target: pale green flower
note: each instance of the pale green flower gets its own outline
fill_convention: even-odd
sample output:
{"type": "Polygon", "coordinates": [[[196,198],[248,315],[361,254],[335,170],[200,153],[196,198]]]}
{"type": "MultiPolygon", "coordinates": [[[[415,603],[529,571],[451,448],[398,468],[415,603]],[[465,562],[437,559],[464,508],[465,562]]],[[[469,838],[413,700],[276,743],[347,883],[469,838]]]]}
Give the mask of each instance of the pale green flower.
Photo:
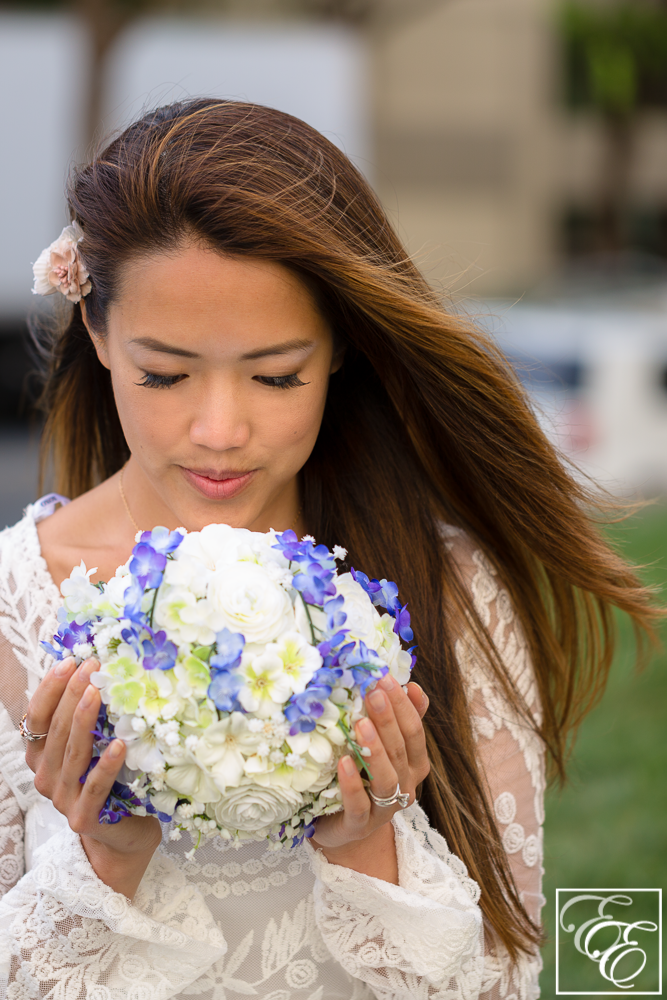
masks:
{"type": "Polygon", "coordinates": [[[292,689],[290,679],[285,672],[282,659],[274,653],[267,651],[240,668],[245,682],[238,694],[238,700],[246,711],[255,713],[259,718],[268,718],[277,710],[277,706],[284,704],[290,696],[292,689]]]}
{"type": "Polygon", "coordinates": [[[134,714],[139,706],[139,701],[145,693],[144,677],[145,672],[139,663],[127,656],[122,656],[105,665],[104,672],[107,678],[105,699],[111,712],[118,715],[134,714]]]}
{"type": "Polygon", "coordinates": [[[290,682],[292,693],[298,694],[304,691],[306,686],[316,672],[322,665],[322,659],[318,650],[308,643],[298,631],[286,632],[276,643],[269,644],[266,648],[266,652],[274,654],[280,658],[283,664],[283,669],[290,682]]]}
{"type": "Polygon", "coordinates": [[[174,669],[174,674],[178,680],[177,691],[184,698],[194,697],[205,698],[211,681],[209,666],[197,656],[193,654],[179,660],[174,669]]]}

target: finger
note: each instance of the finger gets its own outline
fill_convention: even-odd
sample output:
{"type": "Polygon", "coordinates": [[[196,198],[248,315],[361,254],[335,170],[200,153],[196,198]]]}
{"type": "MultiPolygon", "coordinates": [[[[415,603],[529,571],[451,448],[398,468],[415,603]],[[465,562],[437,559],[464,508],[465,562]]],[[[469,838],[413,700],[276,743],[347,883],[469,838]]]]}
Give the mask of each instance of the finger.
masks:
{"type": "Polygon", "coordinates": [[[407,694],[422,720],[428,709],[429,701],[428,697],[419,684],[412,681],[407,684],[407,694]]]}
{"type": "Polygon", "coordinates": [[[99,669],[99,662],[93,658],[83,663],[71,676],[50,723],[43,753],[38,764],[41,779],[48,782],[61,768],[66,745],[69,738],[74,712],[89,682],[90,674],[99,669]]]}
{"type": "Polygon", "coordinates": [[[87,776],[75,807],[67,819],[74,832],[83,833],[91,830],[95,831],[99,824],[99,813],[106,801],[125,758],[125,745],[121,739],[114,739],[101,756],[98,763],[87,776]]]}
{"type": "MultiPolygon", "coordinates": [[[[375,725],[385,750],[401,782],[408,782],[410,777],[410,768],[407,747],[396,717],[392,703],[386,691],[378,685],[365,699],[366,708],[369,717],[375,725]]],[[[393,682],[403,697],[407,699],[395,681],[393,682]]]]}
{"type": "Polygon", "coordinates": [[[393,677],[387,675],[378,683],[378,689],[382,690],[392,707],[395,719],[400,731],[406,751],[409,767],[420,776],[416,779],[421,782],[428,772],[428,757],[425,732],[419,713],[410,699],[393,677]]]}
{"type": "Polygon", "coordinates": [[[338,766],[338,776],[344,810],[341,817],[346,829],[345,837],[349,839],[359,839],[369,833],[367,829],[371,811],[371,802],[368,796],[360,774],[352,757],[345,754],[340,760],[338,766]]]}
{"type": "MultiPolygon", "coordinates": [[[[54,665],[45,676],[37,688],[30,701],[26,717],[26,726],[31,733],[38,734],[48,733],[52,719],[69,681],[75,670],[75,658],[67,657],[54,665]]],[[[26,746],[26,761],[33,771],[36,769],[39,758],[45,747],[45,740],[40,740],[35,742],[27,741],[26,746]]]]}
{"type": "MultiPolygon", "coordinates": [[[[369,787],[378,798],[388,798],[393,796],[399,783],[398,775],[376,728],[370,718],[363,718],[356,724],[356,736],[359,743],[370,750],[370,755],[364,758],[373,777],[369,787]]],[[[378,807],[373,802],[371,811],[378,814],[383,821],[387,821],[398,807],[396,805],[389,807],[378,807]]],[[[402,791],[413,790],[402,786],[402,791]]]]}
{"type": "Polygon", "coordinates": [[[61,780],[65,788],[78,796],[80,792],[80,778],[85,772],[92,758],[94,737],[92,733],[98,716],[101,699],[99,690],[89,683],[84,692],[74,712],[71,729],[64,754],[61,773],[61,780]]]}

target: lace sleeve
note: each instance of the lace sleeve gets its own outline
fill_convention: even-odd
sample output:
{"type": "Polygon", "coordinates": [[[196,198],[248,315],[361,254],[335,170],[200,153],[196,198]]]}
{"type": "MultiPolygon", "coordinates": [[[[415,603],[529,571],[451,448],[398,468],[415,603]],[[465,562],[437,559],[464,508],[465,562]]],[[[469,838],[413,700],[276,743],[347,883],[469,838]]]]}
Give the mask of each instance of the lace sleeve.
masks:
{"type": "Polygon", "coordinates": [[[152,859],[133,903],[98,879],[88,861],[78,836],[67,829],[51,838],[38,853],[36,865],[0,901],[0,997],[11,999],[48,997],[86,997],[90,1000],[166,1000],[177,996],[226,952],[226,943],[199,890],[190,884],[167,856],[159,852],[152,859]]]}
{"type": "MultiPolygon", "coordinates": [[[[316,921],[330,951],[351,975],[366,982],[381,1000],[452,998],[458,1000],[533,1000],[539,997],[538,975],[543,965],[539,952],[523,957],[512,967],[505,949],[483,931],[479,886],[468,877],[464,863],[450,852],[444,838],[430,826],[424,812],[416,805],[393,818],[399,869],[399,887],[328,863],[321,852],[314,852],[316,921]]],[[[533,729],[511,709],[483,658],[468,637],[462,636],[455,646],[471,709],[479,762],[520,897],[530,916],[539,924],[541,905],[543,799],[545,786],[543,745],[533,729]]],[[[448,528],[445,538],[474,597],[476,608],[492,636],[511,679],[539,724],[540,706],[527,648],[506,591],[500,586],[494,569],[462,532],[448,528]]]]}
{"type": "MultiPolygon", "coordinates": [[[[478,751],[477,755],[497,824],[521,901],[534,922],[540,925],[540,913],[545,900],[542,894],[544,798],[546,781],[544,744],[534,730],[508,703],[496,679],[471,641],[462,636],[455,648],[466,687],[478,751]]],[[[454,552],[460,571],[469,584],[477,612],[490,633],[511,680],[538,725],[541,721],[541,708],[528,648],[507,592],[500,584],[495,569],[480,551],[476,551],[462,532],[450,528],[445,530],[447,543],[454,552]]],[[[542,960],[539,951],[522,957],[513,970],[503,945],[493,943],[487,934],[485,950],[485,987],[480,994],[480,1000],[534,1000],[540,996],[539,982],[542,960]]]]}
{"type": "Polygon", "coordinates": [[[478,906],[479,886],[468,877],[464,863],[449,852],[446,842],[429,824],[421,808],[415,804],[393,818],[399,875],[398,886],[328,862],[321,851],[313,851],[312,861],[317,881],[314,889],[316,921],[328,949],[350,974],[368,984],[377,998],[384,1000],[431,999],[448,996],[477,1000],[483,972],[483,937],[481,912],[478,906]]]}
{"type": "Polygon", "coordinates": [[[0,773],[0,895],[6,893],[22,877],[24,870],[24,817],[13,791],[4,777],[0,773]]]}

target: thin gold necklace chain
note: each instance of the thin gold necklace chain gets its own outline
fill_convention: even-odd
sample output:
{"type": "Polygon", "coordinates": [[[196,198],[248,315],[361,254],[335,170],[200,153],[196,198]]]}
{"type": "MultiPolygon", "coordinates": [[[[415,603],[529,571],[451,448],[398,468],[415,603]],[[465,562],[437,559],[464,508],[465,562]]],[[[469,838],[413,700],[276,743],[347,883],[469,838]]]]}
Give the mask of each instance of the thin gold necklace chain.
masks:
{"type": "MultiPolygon", "coordinates": [[[[143,531],[137,523],[132,514],[127,500],[123,486],[123,476],[125,467],[124,465],[120,472],[119,483],[119,490],[122,501],[129,518],[135,529],[139,532],[143,531]]],[[[301,505],[294,520],[287,530],[291,530],[296,525],[303,510],[303,505],[301,505]]]]}

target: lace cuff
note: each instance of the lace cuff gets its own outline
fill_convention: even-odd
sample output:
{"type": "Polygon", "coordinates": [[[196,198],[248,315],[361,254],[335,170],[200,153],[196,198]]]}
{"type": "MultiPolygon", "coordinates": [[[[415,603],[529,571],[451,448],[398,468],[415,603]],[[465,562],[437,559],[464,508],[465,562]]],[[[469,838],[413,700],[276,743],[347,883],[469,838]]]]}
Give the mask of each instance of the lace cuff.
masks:
{"type": "Polygon", "coordinates": [[[36,865],[0,902],[0,997],[83,996],[100,1000],[166,1000],[175,996],[225,953],[227,944],[199,892],[159,850],[153,857],[133,902],[101,882],[92,869],[78,836],[68,829],[54,836],[39,852],[36,865]]]}
{"type": "Polygon", "coordinates": [[[445,840],[430,828],[421,807],[414,805],[403,813],[396,814],[393,819],[399,874],[398,886],[328,862],[321,851],[311,851],[312,866],[317,879],[314,890],[316,920],[329,951],[350,974],[367,982],[379,997],[431,997],[444,987],[463,987],[462,995],[472,999],[478,996],[483,967],[483,942],[482,915],[477,903],[480,893],[479,886],[469,878],[462,862],[449,852],[445,840]]]}

